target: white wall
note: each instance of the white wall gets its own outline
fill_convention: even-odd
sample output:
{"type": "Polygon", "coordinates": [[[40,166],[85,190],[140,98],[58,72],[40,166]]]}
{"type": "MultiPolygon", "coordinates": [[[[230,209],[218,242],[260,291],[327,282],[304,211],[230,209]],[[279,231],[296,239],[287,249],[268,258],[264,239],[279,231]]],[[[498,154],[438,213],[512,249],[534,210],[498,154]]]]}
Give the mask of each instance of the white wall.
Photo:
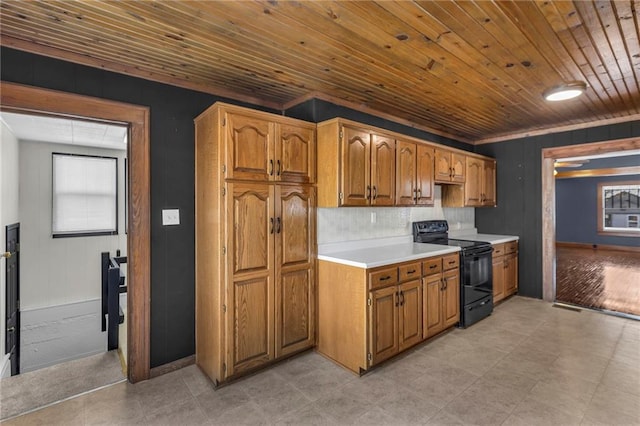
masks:
{"type": "Polygon", "coordinates": [[[109,150],[20,140],[19,145],[20,196],[19,204],[21,224],[21,307],[23,323],[21,327],[21,369],[25,371],[106,350],[106,334],[100,331],[100,303],[95,302],[101,300],[101,252],[108,251],[115,255],[117,249],[121,249],[121,255],[126,257],[126,239],[124,217],[124,165],[125,151],[109,150]],[[119,235],[60,238],[51,238],[52,210],[52,152],[118,157],[118,219],[119,235]]]}
{"type": "Polygon", "coordinates": [[[475,208],[443,208],[441,204],[441,186],[435,185],[434,207],[389,207],[317,208],[317,232],[318,244],[322,244],[338,242],[412,235],[412,222],[423,220],[447,219],[451,230],[464,229],[474,229],[475,223],[475,208]],[[375,223],[372,222],[371,216],[373,212],[376,216],[375,223]]]}
{"type": "MultiPolygon", "coordinates": [[[[18,168],[19,156],[18,141],[7,126],[0,119],[0,252],[4,252],[6,248],[5,233],[5,226],[19,221],[18,207],[19,203],[19,172],[18,168]]],[[[0,375],[6,374],[7,370],[6,366],[8,360],[8,356],[4,355],[5,337],[5,289],[6,285],[5,280],[5,261],[3,258],[0,262],[0,375]]]]}
{"type": "Polygon", "coordinates": [[[126,256],[126,236],[124,232],[124,163],[125,151],[119,151],[35,142],[20,141],[20,182],[21,252],[21,309],[28,310],[101,298],[101,285],[100,252],[109,251],[114,254],[120,248],[122,256],[126,256]],[[51,238],[52,210],[52,152],[108,156],[118,157],[118,219],[119,235],[60,238],[51,238]]]}

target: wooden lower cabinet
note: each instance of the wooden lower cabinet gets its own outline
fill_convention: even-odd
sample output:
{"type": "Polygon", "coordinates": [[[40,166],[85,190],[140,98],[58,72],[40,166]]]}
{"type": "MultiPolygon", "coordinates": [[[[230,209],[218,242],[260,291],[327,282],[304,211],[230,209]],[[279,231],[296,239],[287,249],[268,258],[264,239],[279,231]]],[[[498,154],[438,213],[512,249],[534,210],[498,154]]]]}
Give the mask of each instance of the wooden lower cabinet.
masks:
{"type": "MultiPolygon", "coordinates": [[[[367,269],[322,260],[318,261],[318,351],[354,372],[361,374],[373,366],[423,341],[427,336],[423,329],[430,321],[428,315],[436,314],[439,332],[457,323],[459,318],[459,262],[442,273],[443,255],[421,260],[367,269]],[[428,291],[437,294],[438,301],[433,311],[424,301],[429,300],[428,291]],[[437,283],[422,278],[424,270],[433,271],[437,269],[437,283]],[[443,284],[447,279],[447,292],[443,284]]],[[[458,258],[457,252],[453,258],[458,258]]]]}
{"type": "Polygon", "coordinates": [[[422,283],[419,279],[370,292],[371,307],[370,312],[371,317],[370,322],[371,335],[370,340],[371,365],[374,365],[422,341],[422,283]]]}
{"type": "Polygon", "coordinates": [[[372,365],[378,363],[398,353],[399,348],[398,329],[398,295],[397,286],[392,286],[370,292],[371,306],[370,312],[371,346],[372,365]]]}
{"type": "Polygon", "coordinates": [[[493,292],[494,304],[516,293],[518,288],[518,241],[511,241],[506,243],[494,244],[493,261],[493,292]]]}
{"type": "Polygon", "coordinates": [[[425,276],[423,280],[424,291],[423,296],[423,337],[427,338],[435,335],[459,322],[460,314],[460,288],[459,255],[457,253],[440,258],[440,264],[423,262],[423,269],[425,276]]]}
{"type": "Polygon", "coordinates": [[[518,264],[517,253],[513,253],[511,254],[505,255],[504,264],[504,279],[505,295],[511,295],[517,293],[518,283],[518,264]]]}

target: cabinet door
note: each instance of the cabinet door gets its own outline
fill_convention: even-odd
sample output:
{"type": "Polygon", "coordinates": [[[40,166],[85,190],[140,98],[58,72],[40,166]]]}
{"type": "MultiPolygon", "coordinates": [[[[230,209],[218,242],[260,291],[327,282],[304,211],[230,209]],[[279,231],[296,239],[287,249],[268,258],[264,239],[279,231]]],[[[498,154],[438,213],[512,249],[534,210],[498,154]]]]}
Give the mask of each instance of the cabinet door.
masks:
{"type": "Polygon", "coordinates": [[[504,256],[504,277],[505,297],[509,295],[514,294],[517,290],[518,268],[517,253],[512,253],[504,256]]]}
{"type": "Polygon", "coordinates": [[[275,234],[276,260],[276,332],[275,337],[277,358],[314,345],[315,336],[314,260],[315,234],[315,188],[306,186],[291,186],[277,185],[276,189],[275,234]]]}
{"type": "Polygon", "coordinates": [[[471,157],[467,157],[466,162],[466,182],[464,186],[465,198],[465,206],[480,206],[482,201],[482,197],[481,193],[482,189],[483,165],[483,160],[471,157]]]}
{"type": "Polygon", "coordinates": [[[379,135],[372,135],[371,156],[371,185],[372,189],[371,200],[371,205],[386,205],[384,206],[394,205],[395,199],[395,165],[396,143],[394,139],[379,135]]]}
{"type": "Polygon", "coordinates": [[[418,144],[417,149],[416,174],[417,198],[417,204],[422,205],[433,205],[434,201],[434,149],[430,147],[418,144]]]}
{"type": "Polygon", "coordinates": [[[372,360],[372,366],[398,353],[398,327],[397,318],[398,304],[397,286],[391,286],[378,290],[372,291],[370,294],[372,301],[370,312],[370,325],[371,335],[370,340],[372,360]]]}
{"type": "Polygon", "coordinates": [[[505,284],[504,275],[504,256],[493,257],[492,269],[493,281],[493,295],[494,303],[500,301],[505,297],[504,288],[504,282],[505,284]]]}
{"type": "Polygon", "coordinates": [[[434,177],[436,181],[443,181],[448,182],[452,180],[452,175],[451,152],[445,150],[435,149],[434,177]]]}
{"type": "Polygon", "coordinates": [[[271,225],[274,218],[274,209],[273,205],[274,191],[273,187],[267,184],[249,183],[229,183],[227,192],[228,220],[227,228],[229,233],[227,251],[228,263],[231,279],[227,287],[227,364],[226,377],[258,366],[274,358],[274,275],[273,260],[274,234],[271,225]]]}
{"type": "Polygon", "coordinates": [[[465,171],[466,169],[466,156],[462,154],[452,153],[451,156],[452,178],[451,179],[452,182],[463,183],[466,181],[465,171]]]}
{"type": "Polygon", "coordinates": [[[364,206],[369,205],[371,192],[370,177],[370,135],[368,132],[346,126],[342,127],[342,156],[341,191],[342,195],[341,206],[364,206]]]}
{"type": "Polygon", "coordinates": [[[242,179],[258,181],[268,181],[274,177],[275,171],[273,148],[274,123],[247,115],[232,113],[227,113],[225,122],[226,130],[226,153],[227,179],[242,179]]]}
{"type": "Polygon", "coordinates": [[[306,183],[313,183],[315,180],[315,157],[316,147],[315,130],[311,127],[299,126],[287,124],[280,124],[278,127],[278,142],[276,145],[276,151],[275,178],[280,181],[306,183]]]}
{"type": "Polygon", "coordinates": [[[484,160],[483,164],[482,195],[482,205],[489,206],[494,206],[497,204],[496,193],[496,162],[491,160],[484,160]]]}
{"type": "Polygon", "coordinates": [[[441,307],[441,302],[443,282],[442,283],[441,274],[437,274],[424,277],[423,285],[423,337],[426,338],[436,334],[443,329],[443,317],[441,307]]]}
{"type": "Polygon", "coordinates": [[[229,183],[227,191],[228,200],[227,229],[230,234],[228,251],[231,264],[230,271],[233,275],[244,274],[266,273],[272,269],[274,250],[275,216],[274,201],[274,189],[272,185],[256,183],[229,183]]]}
{"type": "Polygon", "coordinates": [[[416,182],[416,172],[417,144],[410,142],[398,141],[397,146],[395,170],[396,168],[396,205],[415,205],[417,193],[416,182]]]}
{"type": "Polygon", "coordinates": [[[402,284],[398,286],[400,294],[400,303],[398,315],[399,333],[399,350],[403,350],[416,344],[423,340],[422,321],[422,306],[423,302],[422,293],[422,284],[420,280],[414,280],[402,284]]]}
{"type": "Polygon", "coordinates": [[[459,270],[453,269],[454,270],[445,271],[443,274],[444,285],[442,302],[443,318],[443,327],[446,328],[454,325],[459,322],[460,312],[460,285],[459,270]]]}

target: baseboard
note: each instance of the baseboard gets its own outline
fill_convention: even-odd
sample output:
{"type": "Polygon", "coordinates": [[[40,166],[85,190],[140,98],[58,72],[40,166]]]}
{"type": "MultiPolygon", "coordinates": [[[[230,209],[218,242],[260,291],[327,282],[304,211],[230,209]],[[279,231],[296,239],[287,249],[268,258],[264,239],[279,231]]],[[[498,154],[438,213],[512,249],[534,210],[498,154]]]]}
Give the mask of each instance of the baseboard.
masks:
{"type": "Polygon", "coordinates": [[[597,244],[579,243],[569,242],[562,242],[556,241],[556,247],[575,248],[590,249],[599,250],[621,251],[630,252],[640,252],[640,247],[626,246],[611,245],[597,244]]]}
{"type": "Polygon", "coordinates": [[[155,367],[150,369],[150,378],[158,377],[159,376],[175,371],[193,364],[195,364],[195,354],[187,357],[179,359],[175,361],[155,367]]]}

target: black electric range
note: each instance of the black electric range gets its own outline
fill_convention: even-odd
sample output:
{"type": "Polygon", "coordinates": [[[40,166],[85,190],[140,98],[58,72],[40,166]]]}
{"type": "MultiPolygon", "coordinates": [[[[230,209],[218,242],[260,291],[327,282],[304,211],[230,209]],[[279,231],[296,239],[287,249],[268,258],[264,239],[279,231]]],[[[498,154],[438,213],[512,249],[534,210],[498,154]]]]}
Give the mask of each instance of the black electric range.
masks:
{"type": "Polygon", "coordinates": [[[427,243],[460,247],[460,273],[461,277],[460,302],[460,319],[459,326],[463,328],[473,324],[491,314],[493,309],[492,253],[493,249],[490,243],[484,242],[448,238],[448,224],[446,220],[430,220],[430,221],[413,222],[413,240],[417,243],[427,243]]]}

